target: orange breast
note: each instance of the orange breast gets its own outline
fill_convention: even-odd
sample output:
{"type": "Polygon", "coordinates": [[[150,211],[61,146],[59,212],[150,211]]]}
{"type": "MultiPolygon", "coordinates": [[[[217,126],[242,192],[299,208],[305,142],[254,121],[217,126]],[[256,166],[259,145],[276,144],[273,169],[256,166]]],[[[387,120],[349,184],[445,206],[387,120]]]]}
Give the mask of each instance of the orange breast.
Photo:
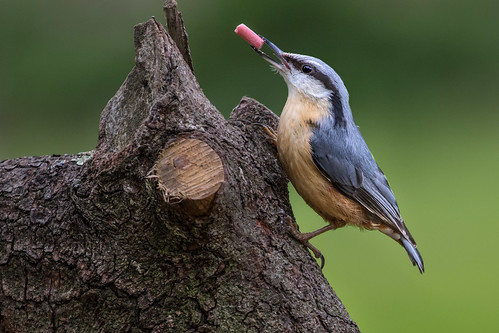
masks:
{"type": "Polygon", "coordinates": [[[326,220],[340,228],[346,224],[352,224],[368,228],[372,228],[367,218],[366,213],[361,205],[345,196],[335,189],[329,181],[316,166],[311,155],[310,139],[314,126],[324,117],[328,116],[329,104],[328,100],[311,101],[300,93],[291,91],[282,113],[278,127],[277,146],[281,163],[294,187],[307,204],[326,220]]]}

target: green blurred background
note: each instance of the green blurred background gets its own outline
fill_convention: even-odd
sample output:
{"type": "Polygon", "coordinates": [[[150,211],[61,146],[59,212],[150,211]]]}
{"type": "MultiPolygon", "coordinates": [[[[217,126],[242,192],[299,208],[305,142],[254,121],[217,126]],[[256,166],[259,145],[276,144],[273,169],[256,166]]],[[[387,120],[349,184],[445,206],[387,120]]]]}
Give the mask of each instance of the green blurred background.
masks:
{"type": "MultiPolygon", "coordinates": [[[[279,114],[288,93],[285,84],[232,30],[241,21],[273,41],[285,51],[314,55],[329,63],[342,77],[349,89],[354,116],[378,162],[389,178],[403,215],[418,244],[426,264],[426,273],[421,276],[400,246],[382,234],[349,228],[327,233],[312,241],[328,258],[324,273],[363,332],[499,332],[498,200],[499,170],[499,2],[495,0],[459,1],[366,1],[190,1],[178,1],[188,29],[196,74],[207,96],[227,116],[243,95],[255,98],[279,114]]],[[[12,1],[0,0],[0,160],[20,156],[71,153],[91,150],[95,147],[100,113],[133,66],[133,26],[155,15],[163,21],[162,0],[54,1],[12,1]]],[[[292,204],[302,230],[313,230],[323,225],[323,221],[292,191],[292,204]]]]}

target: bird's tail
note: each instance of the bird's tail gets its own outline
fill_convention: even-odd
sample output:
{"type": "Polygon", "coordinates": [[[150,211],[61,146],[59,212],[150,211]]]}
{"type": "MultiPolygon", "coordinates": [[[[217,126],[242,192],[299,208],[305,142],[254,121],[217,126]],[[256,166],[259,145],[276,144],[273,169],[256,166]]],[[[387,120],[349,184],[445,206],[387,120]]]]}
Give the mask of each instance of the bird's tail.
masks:
{"type": "Polygon", "coordinates": [[[403,237],[401,237],[400,241],[407,252],[411,261],[413,265],[417,265],[421,274],[422,273],[424,272],[424,265],[423,260],[420,254],[415,245],[412,244],[407,240],[403,237]]]}

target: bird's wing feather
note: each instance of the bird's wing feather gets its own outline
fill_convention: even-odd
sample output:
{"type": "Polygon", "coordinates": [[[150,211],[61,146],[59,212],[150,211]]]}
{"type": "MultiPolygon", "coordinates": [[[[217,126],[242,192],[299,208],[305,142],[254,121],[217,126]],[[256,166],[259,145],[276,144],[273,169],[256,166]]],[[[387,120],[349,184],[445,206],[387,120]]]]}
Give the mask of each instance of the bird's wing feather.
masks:
{"type": "Polygon", "coordinates": [[[348,197],[356,201],[391,227],[403,234],[409,234],[401,217],[395,197],[385,176],[375,161],[357,127],[343,128],[333,128],[323,125],[315,128],[310,141],[313,158],[316,165],[338,190],[348,197]],[[347,135],[339,131],[351,131],[347,135]]]}

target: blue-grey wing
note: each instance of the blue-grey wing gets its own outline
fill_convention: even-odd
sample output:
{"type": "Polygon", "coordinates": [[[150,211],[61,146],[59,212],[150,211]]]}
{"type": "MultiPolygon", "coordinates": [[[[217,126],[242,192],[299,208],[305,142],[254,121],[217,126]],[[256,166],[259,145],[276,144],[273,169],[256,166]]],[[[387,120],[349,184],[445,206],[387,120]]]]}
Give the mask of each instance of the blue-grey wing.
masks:
{"type": "Polygon", "coordinates": [[[401,217],[395,197],[384,174],[378,166],[368,148],[359,130],[354,126],[347,128],[330,128],[326,126],[319,126],[314,129],[310,142],[313,158],[316,165],[338,190],[348,197],[358,202],[369,211],[396,230],[408,232],[401,217]]]}

